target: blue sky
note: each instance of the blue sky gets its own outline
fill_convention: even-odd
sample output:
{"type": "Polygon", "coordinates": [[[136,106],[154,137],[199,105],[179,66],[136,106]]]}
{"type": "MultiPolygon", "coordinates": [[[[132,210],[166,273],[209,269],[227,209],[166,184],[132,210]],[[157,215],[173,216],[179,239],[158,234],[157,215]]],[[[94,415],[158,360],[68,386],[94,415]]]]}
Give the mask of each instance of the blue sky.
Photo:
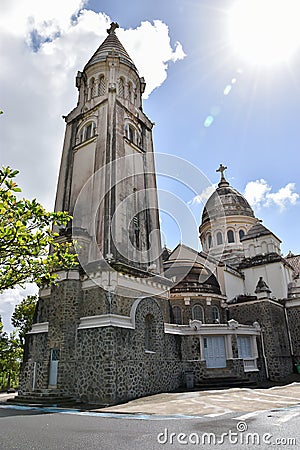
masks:
{"type": "MultiPolygon", "coordinates": [[[[300,253],[299,225],[300,213],[300,201],[290,202],[289,195],[277,196],[277,203],[271,200],[268,194],[276,194],[290,183],[296,183],[291,192],[300,193],[299,160],[300,129],[299,125],[300,109],[300,98],[299,81],[300,63],[299,50],[290,61],[267,67],[256,66],[234,54],[228,39],[228,13],[235,2],[231,0],[199,1],[129,1],[124,8],[122,2],[102,1],[90,1],[87,6],[97,11],[103,11],[124,28],[136,28],[143,21],[161,20],[168,25],[172,47],[179,40],[186,55],[184,59],[168,65],[167,80],[144,101],[144,110],[156,124],[154,131],[155,149],[159,152],[166,152],[186,159],[200,168],[214,184],[219,180],[215,171],[221,162],[228,166],[227,177],[233,186],[244,194],[247,183],[262,179],[266,182],[253,187],[267,186],[259,202],[253,203],[256,215],[283,241],[282,249],[285,255],[289,250],[300,253]],[[208,116],[214,116],[213,124],[207,128],[203,125],[208,116]],[[230,93],[223,95],[227,86],[231,87],[230,93]],[[282,197],[284,203],[285,207],[280,206],[282,197]]],[[[174,243],[170,237],[169,244],[174,243]]]]}
{"type": "MultiPolygon", "coordinates": [[[[289,60],[270,65],[255,64],[236,50],[230,41],[229,18],[235,0],[143,0],[119,1],[45,0],[41,2],[37,0],[3,1],[0,22],[0,44],[1,82],[0,105],[4,112],[0,117],[1,149],[1,163],[20,169],[19,182],[26,197],[36,197],[50,210],[53,206],[64,132],[64,123],[60,116],[67,113],[77,104],[77,94],[74,81],[77,70],[81,70],[88,59],[106,36],[105,30],[109,21],[117,21],[121,28],[116,32],[148,84],[148,97],[144,101],[144,111],[155,123],[154,132],[155,150],[189,160],[213,184],[218,182],[217,168],[221,162],[228,166],[227,180],[250,200],[257,216],[283,241],[282,248],[284,255],[290,250],[300,254],[299,224],[300,210],[299,150],[300,132],[299,122],[300,112],[300,56],[298,47],[289,60]]],[[[193,211],[196,221],[200,223],[203,205],[193,200],[193,193],[172,182],[159,178],[159,187],[173,189],[193,211]]],[[[178,228],[162,213],[164,241],[169,247],[175,246],[180,236],[178,228]]],[[[17,290],[4,294],[0,314],[5,315],[20,298],[20,292],[17,290]]],[[[257,27],[253,21],[253,40],[257,33],[257,27]]]]}

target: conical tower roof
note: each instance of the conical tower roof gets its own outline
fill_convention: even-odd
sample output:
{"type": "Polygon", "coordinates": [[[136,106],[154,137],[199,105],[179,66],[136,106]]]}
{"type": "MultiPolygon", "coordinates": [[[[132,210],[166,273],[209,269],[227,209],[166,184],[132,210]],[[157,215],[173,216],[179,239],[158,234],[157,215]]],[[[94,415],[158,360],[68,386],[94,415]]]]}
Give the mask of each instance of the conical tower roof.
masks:
{"type": "Polygon", "coordinates": [[[102,43],[90,59],[84,68],[85,70],[89,67],[101,61],[105,61],[108,55],[111,54],[120,58],[120,61],[134,69],[137,73],[137,70],[132,60],[123,46],[119,40],[115,33],[115,29],[119,27],[118,23],[113,22],[110,27],[107,31],[108,35],[106,39],[102,43]]]}

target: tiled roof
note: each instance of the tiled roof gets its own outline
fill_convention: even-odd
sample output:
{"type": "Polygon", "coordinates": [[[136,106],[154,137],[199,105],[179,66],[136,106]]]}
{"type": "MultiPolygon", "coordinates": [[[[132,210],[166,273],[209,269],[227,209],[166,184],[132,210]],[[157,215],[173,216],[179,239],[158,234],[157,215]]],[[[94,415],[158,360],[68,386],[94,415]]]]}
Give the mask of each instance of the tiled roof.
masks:
{"type": "Polygon", "coordinates": [[[266,235],[272,235],[276,237],[272,232],[263,225],[262,224],[261,222],[257,222],[253,227],[251,227],[247,234],[241,239],[241,241],[245,241],[246,240],[255,238],[266,235]]]}
{"type": "Polygon", "coordinates": [[[257,255],[253,257],[245,258],[241,261],[238,267],[240,269],[242,269],[255,266],[263,265],[276,262],[284,261],[283,257],[276,253],[269,253],[264,255],[262,254],[257,255]]]}
{"type": "Polygon", "coordinates": [[[90,59],[86,65],[85,69],[96,63],[100,61],[104,61],[108,55],[113,53],[117,56],[119,56],[121,61],[126,64],[137,70],[132,60],[123,46],[116,35],[114,31],[109,33],[107,37],[99,47],[92,57],[90,59]]]}
{"type": "Polygon", "coordinates": [[[291,265],[295,272],[298,274],[300,273],[300,255],[295,255],[290,252],[285,258],[287,262],[291,265]]]}
{"type": "Polygon", "coordinates": [[[219,183],[219,185],[215,192],[211,195],[207,202],[203,211],[202,218],[202,224],[213,219],[217,217],[237,215],[247,216],[254,217],[254,213],[251,207],[245,197],[235,189],[227,184],[226,186],[224,182],[223,183],[219,183]]]}

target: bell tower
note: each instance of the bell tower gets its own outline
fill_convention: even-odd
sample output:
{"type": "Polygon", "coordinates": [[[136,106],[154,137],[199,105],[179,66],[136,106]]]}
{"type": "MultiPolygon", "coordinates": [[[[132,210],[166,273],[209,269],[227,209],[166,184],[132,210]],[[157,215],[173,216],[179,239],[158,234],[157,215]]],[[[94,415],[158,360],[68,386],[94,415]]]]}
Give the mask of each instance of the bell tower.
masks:
{"type": "Polygon", "coordinates": [[[165,390],[167,377],[161,376],[173,367],[166,358],[162,343],[164,342],[164,321],[169,317],[168,300],[170,281],[162,275],[161,250],[152,133],[153,124],[142,111],[142,97],[145,87],[145,80],[139,77],[137,69],[116,35],[117,23],[112,23],[106,38],[75,79],[79,93],[77,106],[65,117],[66,129],[55,206],[55,211],[68,211],[73,218],[69,228],[60,231],[59,240],[70,239],[70,234],[79,244],[77,251],[80,264],[72,270],[59,271],[56,285],[41,288],[34,323],[28,337],[28,351],[23,365],[20,390],[26,398],[37,388],[44,397],[56,395],[109,404],[121,400],[165,390]],[[154,366],[158,376],[149,384],[154,366]]]}
{"type": "Polygon", "coordinates": [[[116,35],[117,23],[112,23],[107,32],[107,37],[76,77],[76,86],[79,92],[77,106],[65,117],[66,130],[55,205],[55,211],[68,211],[73,217],[73,237],[79,241],[79,260],[85,266],[99,259],[103,259],[132,268],[146,271],[150,268],[157,273],[161,273],[162,268],[160,255],[161,249],[152,136],[153,124],[142,111],[142,96],[146,85],[144,79],[140,77],[133,62],[116,35]]]}

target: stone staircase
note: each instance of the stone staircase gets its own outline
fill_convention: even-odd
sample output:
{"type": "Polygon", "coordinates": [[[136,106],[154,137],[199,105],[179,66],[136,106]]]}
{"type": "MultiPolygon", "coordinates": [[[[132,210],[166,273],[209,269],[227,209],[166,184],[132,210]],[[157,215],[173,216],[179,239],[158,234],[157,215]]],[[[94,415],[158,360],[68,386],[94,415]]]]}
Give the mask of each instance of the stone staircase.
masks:
{"type": "Polygon", "coordinates": [[[246,378],[239,377],[235,375],[229,374],[221,374],[215,373],[217,374],[210,374],[204,377],[201,382],[198,382],[195,386],[196,390],[219,389],[237,388],[242,387],[254,387],[257,383],[246,378]]]}
{"type": "Polygon", "coordinates": [[[57,390],[49,389],[43,389],[41,390],[37,390],[30,392],[26,392],[22,394],[17,395],[12,399],[8,401],[9,403],[26,405],[35,406],[71,406],[77,403],[75,397],[65,395],[61,391],[57,390]]]}

